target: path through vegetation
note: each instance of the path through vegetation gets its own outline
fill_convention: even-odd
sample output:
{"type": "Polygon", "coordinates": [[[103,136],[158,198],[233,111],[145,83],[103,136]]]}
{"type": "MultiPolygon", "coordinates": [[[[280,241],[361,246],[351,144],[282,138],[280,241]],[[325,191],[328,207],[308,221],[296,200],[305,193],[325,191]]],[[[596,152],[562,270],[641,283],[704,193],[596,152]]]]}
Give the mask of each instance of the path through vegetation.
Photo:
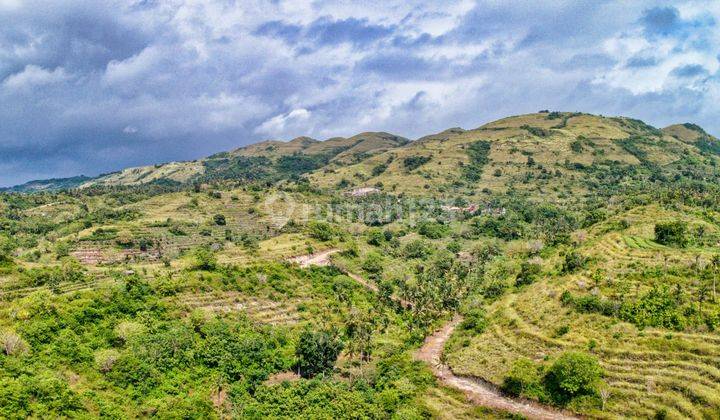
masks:
{"type": "Polygon", "coordinates": [[[576,419],[571,414],[544,407],[531,401],[511,398],[506,397],[494,386],[478,378],[458,376],[454,374],[448,366],[441,361],[442,353],[446,343],[454,330],[462,321],[462,317],[456,314],[455,318],[431,335],[427,337],[424,344],[415,354],[416,359],[423,361],[429,364],[435,376],[444,384],[464,392],[468,399],[477,405],[518,414],[533,419],[576,419]]]}
{"type": "MultiPolygon", "coordinates": [[[[522,415],[528,418],[545,420],[556,419],[577,419],[572,414],[549,408],[528,400],[515,399],[504,396],[496,387],[478,378],[458,376],[453,373],[449,367],[441,361],[442,353],[447,341],[456,327],[461,323],[463,318],[457,314],[453,319],[431,335],[427,337],[424,344],[415,354],[416,359],[429,364],[434,374],[443,384],[462,391],[470,401],[477,405],[522,415]]],[[[331,249],[322,252],[291,258],[290,261],[297,263],[302,267],[313,265],[327,266],[331,263],[330,256],[340,250],[331,249]]],[[[378,292],[378,288],[375,284],[352,272],[345,272],[349,277],[373,292],[378,292]]],[[[410,307],[411,303],[399,297],[393,297],[393,299],[404,307],[410,307]]]]}

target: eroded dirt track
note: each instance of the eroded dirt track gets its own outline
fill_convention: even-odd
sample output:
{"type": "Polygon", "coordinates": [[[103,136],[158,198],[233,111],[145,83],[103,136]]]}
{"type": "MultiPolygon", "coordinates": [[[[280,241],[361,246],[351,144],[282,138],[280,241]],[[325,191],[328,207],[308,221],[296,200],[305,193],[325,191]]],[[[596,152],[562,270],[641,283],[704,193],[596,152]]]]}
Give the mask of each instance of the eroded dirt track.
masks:
{"type": "Polygon", "coordinates": [[[306,268],[312,265],[321,266],[326,266],[330,264],[330,256],[335,253],[340,251],[337,249],[330,249],[321,252],[289,258],[288,261],[299,264],[301,268],[306,268]]]}
{"type": "MultiPolygon", "coordinates": [[[[448,366],[442,362],[442,354],[446,343],[455,329],[462,321],[462,316],[456,315],[453,319],[431,335],[427,337],[423,345],[415,354],[416,359],[429,364],[435,376],[445,385],[462,391],[471,402],[481,406],[522,415],[528,418],[545,420],[556,419],[579,419],[570,413],[546,407],[531,401],[506,397],[494,386],[478,378],[459,376],[454,374],[448,366]]],[[[340,250],[331,249],[319,253],[291,258],[289,261],[297,263],[302,267],[313,265],[325,266],[331,263],[330,256],[340,250]]],[[[371,291],[377,292],[378,288],[375,284],[354,273],[345,271],[348,276],[371,291]]],[[[411,303],[394,296],[393,299],[404,307],[410,307],[411,303]]]]}
{"type": "Polygon", "coordinates": [[[436,377],[444,384],[450,387],[455,388],[465,393],[466,397],[475,404],[486,407],[522,415],[529,418],[536,419],[577,419],[571,414],[551,409],[530,401],[510,398],[503,395],[496,387],[477,378],[466,377],[455,375],[447,365],[442,362],[442,354],[445,344],[454,330],[462,321],[462,317],[457,316],[434,333],[426,338],[425,343],[415,354],[416,359],[423,361],[429,364],[436,377]]]}

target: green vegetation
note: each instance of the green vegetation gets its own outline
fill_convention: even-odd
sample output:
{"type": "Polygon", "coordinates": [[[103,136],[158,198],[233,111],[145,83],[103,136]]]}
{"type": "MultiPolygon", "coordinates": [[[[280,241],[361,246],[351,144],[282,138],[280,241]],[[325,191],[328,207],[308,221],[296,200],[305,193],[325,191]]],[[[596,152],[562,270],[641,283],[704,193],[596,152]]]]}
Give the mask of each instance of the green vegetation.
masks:
{"type": "Polygon", "coordinates": [[[716,286],[720,275],[720,163],[716,139],[694,125],[674,125],[660,131],[637,120],[561,112],[546,112],[503,119],[473,130],[449,130],[409,143],[381,132],[322,142],[302,137],[289,142],[267,142],[193,161],[130,169],[92,179],[39,183],[33,194],[0,192],[0,417],[231,418],[503,418],[504,414],[473,406],[463,395],[444,386],[417,354],[428,335],[445,325],[457,325],[439,360],[456,374],[480,378],[510,394],[592,418],[716,418],[719,411],[720,309],[716,286]],[[49,185],[75,186],[83,181],[83,188],[62,190],[49,185]]]}
{"type": "Polygon", "coordinates": [[[489,161],[488,156],[490,151],[491,145],[489,141],[480,140],[471,144],[468,148],[467,152],[470,163],[463,168],[463,176],[470,181],[477,181],[481,179],[481,175],[484,167],[489,161]]]}
{"type": "Polygon", "coordinates": [[[412,171],[418,168],[427,163],[431,160],[431,156],[411,156],[404,158],[402,162],[404,167],[408,171],[412,171]]]}
{"type": "Polygon", "coordinates": [[[683,247],[687,246],[688,240],[686,236],[687,226],[684,222],[678,221],[662,223],[655,224],[655,241],[663,245],[683,247]]]}

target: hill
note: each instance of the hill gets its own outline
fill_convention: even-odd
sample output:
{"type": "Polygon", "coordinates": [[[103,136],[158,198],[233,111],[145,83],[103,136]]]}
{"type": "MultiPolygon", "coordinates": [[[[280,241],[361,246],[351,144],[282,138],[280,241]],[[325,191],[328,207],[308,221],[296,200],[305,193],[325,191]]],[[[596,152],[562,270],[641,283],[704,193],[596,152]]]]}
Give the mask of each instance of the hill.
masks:
{"type": "Polygon", "coordinates": [[[178,185],[226,179],[245,180],[277,180],[299,175],[325,166],[331,163],[335,166],[356,162],[370,156],[407,143],[407,139],[386,133],[362,133],[349,138],[332,138],[325,141],[320,141],[307,137],[300,137],[287,142],[279,141],[265,141],[230,151],[216,154],[204,159],[188,162],[177,162],[127,169],[84,182],[79,187],[155,184],[178,185]]]}
{"type": "Polygon", "coordinates": [[[31,192],[54,191],[64,190],[76,188],[90,181],[92,178],[84,176],[78,176],[74,177],[49,179],[45,180],[38,180],[30,181],[26,183],[6,188],[0,188],[0,192],[31,192]]]}
{"type": "Polygon", "coordinates": [[[304,136],[287,142],[267,141],[200,159],[125,170],[91,180],[83,178],[37,182],[39,194],[0,192],[0,417],[349,418],[360,413],[369,418],[512,418],[545,415],[566,418],[717,418],[720,411],[720,299],[720,155],[718,139],[691,123],[657,129],[635,119],[560,112],[544,112],[501,119],[470,130],[453,128],[411,141],[383,132],[319,141],[304,136]],[[81,183],[81,188],[54,189],[81,183]]]}
{"type": "Polygon", "coordinates": [[[661,176],[670,178],[691,166],[697,178],[703,178],[720,155],[720,142],[713,137],[681,125],[659,130],[640,121],[627,118],[612,118],[576,113],[553,112],[532,114],[502,119],[471,130],[452,129],[422,138],[403,147],[389,150],[352,165],[316,171],[310,177],[312,183],[325,188],[380,185],[386,191],[419,195],[430,193],[439,196],[516,191],[549,199],[564,200],[602,188],[611,188],[615,184],[661,176]]]}

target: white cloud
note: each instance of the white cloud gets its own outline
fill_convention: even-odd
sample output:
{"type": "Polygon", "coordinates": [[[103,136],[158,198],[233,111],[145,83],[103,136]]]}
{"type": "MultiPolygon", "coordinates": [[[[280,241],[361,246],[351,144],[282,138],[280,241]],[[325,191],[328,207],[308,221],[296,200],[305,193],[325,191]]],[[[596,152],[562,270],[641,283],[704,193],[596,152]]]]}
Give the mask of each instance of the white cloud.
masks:
{"type": "MultiPolygon", "coordinates": [[[[39,7],[32,1],[0,0],[0,104],[0,134],[0,139],[18,139],[12,153],[36,160],[38,154],[66,153],[89,173],[174,159],[190,159],[253,142],[267,136],[288,139],[302,134],[320,138],[338,135],[348,136],[367,130],[385,130],[412,138],[454,126],[470,128],[495,118],[547,108],[633,116],[657,125],[689,119],[718,134],[720,25],[701,24],[711,16],[720,22],[720,5],[679,1],[681,21],[699,19],[673,34],[652,37],[642,26],[642,13],[656,2],[559,2],[551,5],[464,0],[439,2],[386,0],[353,1],[285,0],[205,1],[125,2],[117,0],[51,2],[39,7]],[[94,155],[113,148],[123,148],[111,169],[94,155]],[[678,77],[677,69],[689,65],[702,65],[697,77],[678,77]],[[276,26],[265,33],[257,29],[268,24],[276,26]],[[72,18],[77,28],[62,24],[72,18]]],[[[0,146],[0,165],[9,160],[9,152],[0,146]]]]}
{"type": "Polygon", "coordinates": [[[58,67],[53,70],[46,69],[35,65],[27,65],[22,71],[8,76],[3,82],[3,86],[10,89],[21,89],[63,82],[69,79],[69,76],[62,67],[58,67]]]}
{"type": "Polygon", "coordinates": [[[153,47],[149,47],[144,49],[139,53],[127,59],[121,61],[113,60],[108,63],[103,78],[103,82],[112,85],[121,85],[138,79],[143,77],[154,70],[156,65],[161,58],[158,49],[153,47]]]}
{"type": "MultiPolygon", "coordinates": [[[[255,131],[262,134],[267,134],[275,136],[282,136],[287,134],[292,131],[300,129],[301,126],[305,127],[304,123],[310,120],[312,113],[306,109],[301,108],[290,111],[289,113],[277,115],[263,122],[255,131]]],[[[297,135],[302,134],[300,131],[297,135]]]]}

